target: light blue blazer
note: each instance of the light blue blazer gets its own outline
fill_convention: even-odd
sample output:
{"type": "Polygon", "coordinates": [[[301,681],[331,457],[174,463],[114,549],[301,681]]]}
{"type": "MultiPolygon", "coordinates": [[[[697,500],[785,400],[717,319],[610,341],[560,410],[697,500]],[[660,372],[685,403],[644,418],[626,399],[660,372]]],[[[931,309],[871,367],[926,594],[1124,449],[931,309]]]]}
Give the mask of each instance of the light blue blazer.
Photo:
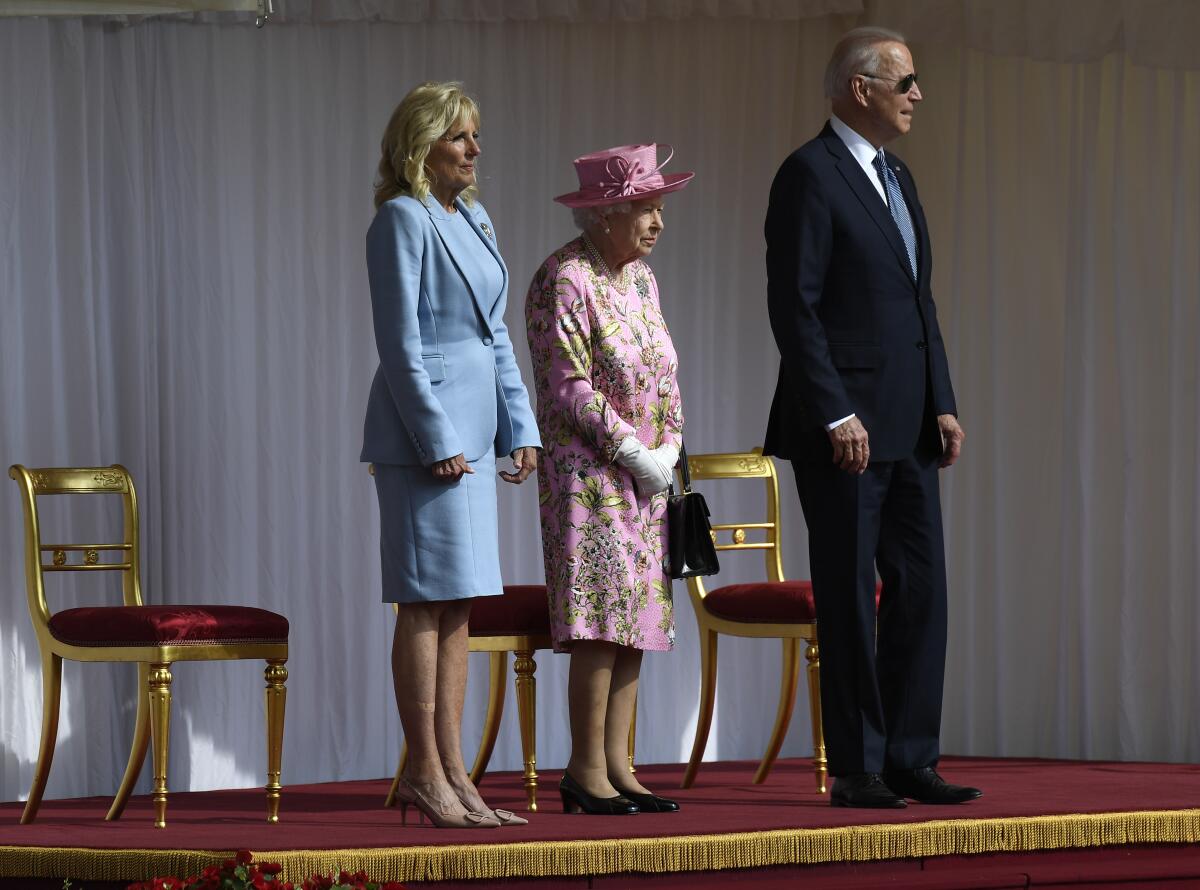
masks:
{"type": "Polygon", "coordinates": [[[479,237],[481,250],[490,251],[503,270],[503,286],[498,296],[474,293],[439,226],[448,225],[439,213],[412,197],[400,196],[381,205],[367,234],[367,260],[375,335],[380,361],[370,390],[360,460],[410,466],[428,465],[461,453],[471,462],[491,451],[504,457],[520,446],[541,446],[540,438],[504,320],[509,275],[495,243],[494,229],[482,205],[455,204],[479,237]]]}

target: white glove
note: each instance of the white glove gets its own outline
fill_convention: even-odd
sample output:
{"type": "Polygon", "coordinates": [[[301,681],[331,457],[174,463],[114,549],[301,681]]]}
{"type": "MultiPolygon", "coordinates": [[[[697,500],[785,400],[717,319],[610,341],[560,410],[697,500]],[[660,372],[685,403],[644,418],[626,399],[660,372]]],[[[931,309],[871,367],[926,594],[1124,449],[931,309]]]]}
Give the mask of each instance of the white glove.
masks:
{"type": "Polygon", "coordinates": [[[627,436],[615,452],[615,461],[632,474],[639,493],[646,497],[665,491],[671,482],[671,471],[664,468],[660,459],[634,436],[627,436]]]}
{"type": "Polygon", "coordinates": [[[651,451],[651,453],[663,469],[667,476],[669,485],[673,481],[674,475],[674,470],[679,460],[679,452],[677,448],[667,444],[663,444],[651,451]]]}

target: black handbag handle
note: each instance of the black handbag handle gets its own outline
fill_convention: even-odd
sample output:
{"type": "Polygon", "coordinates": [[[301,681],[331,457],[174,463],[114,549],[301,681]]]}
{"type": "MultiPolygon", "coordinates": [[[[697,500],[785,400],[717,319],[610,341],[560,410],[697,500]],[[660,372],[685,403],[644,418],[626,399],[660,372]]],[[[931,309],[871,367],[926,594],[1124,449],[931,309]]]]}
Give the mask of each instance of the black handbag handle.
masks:
{"type": "MultiPolygon", "coordinates": [[[[690,471],[687,457],[686,446],[681,438],[679,461],[683,486],[681,494],[691,494],[691,482],[690,471]]],[[[673,483],[669,484],[667,493],[670,497],[675,495],[673,483]]]]}

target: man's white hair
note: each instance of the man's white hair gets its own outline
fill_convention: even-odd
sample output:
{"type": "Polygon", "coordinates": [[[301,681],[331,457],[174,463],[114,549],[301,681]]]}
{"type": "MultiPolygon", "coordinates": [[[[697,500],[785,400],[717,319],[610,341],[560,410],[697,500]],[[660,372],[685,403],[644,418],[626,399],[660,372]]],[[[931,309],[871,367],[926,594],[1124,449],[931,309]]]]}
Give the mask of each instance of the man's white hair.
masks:
{"type": "Polygon", "coordinates": [[[824,91],[827,98],[840,98],[850,94],[850,81],[856,74],[877,72],[880,62],[879,48],[881,44],[891,42],[906,44],[905,38],[897,32],[880,27],[866,26],[853,29],[842,36],[835,46],[825,71],[824,91]]]}
{"type": "Polygon", "coordinates": [[[632,212],[632,202],[622,202],[616,204],[588,207],[582,207],[572,208],[572,217],[577,228],[582,231],[594,226],[603,225],[605,217],[615,214],[632,212]]]}

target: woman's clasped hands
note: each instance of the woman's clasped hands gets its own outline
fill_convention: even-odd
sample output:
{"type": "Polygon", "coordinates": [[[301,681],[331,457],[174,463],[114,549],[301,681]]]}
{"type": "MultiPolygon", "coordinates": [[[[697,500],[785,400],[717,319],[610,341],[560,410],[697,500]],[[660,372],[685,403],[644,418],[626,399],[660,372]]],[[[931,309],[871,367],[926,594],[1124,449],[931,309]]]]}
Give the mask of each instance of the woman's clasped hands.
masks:
{"type": "Polygon", "coordinates": [[[648,448],[634,436],[629,436],[622,441],[615,454],[616,462],[630,472],[634,479],[638,492],[646,498],[667,490],[671,483],[673,470],[679,458],[679,451],[672,446],[665,444],[653,449],[648,448]]]}

